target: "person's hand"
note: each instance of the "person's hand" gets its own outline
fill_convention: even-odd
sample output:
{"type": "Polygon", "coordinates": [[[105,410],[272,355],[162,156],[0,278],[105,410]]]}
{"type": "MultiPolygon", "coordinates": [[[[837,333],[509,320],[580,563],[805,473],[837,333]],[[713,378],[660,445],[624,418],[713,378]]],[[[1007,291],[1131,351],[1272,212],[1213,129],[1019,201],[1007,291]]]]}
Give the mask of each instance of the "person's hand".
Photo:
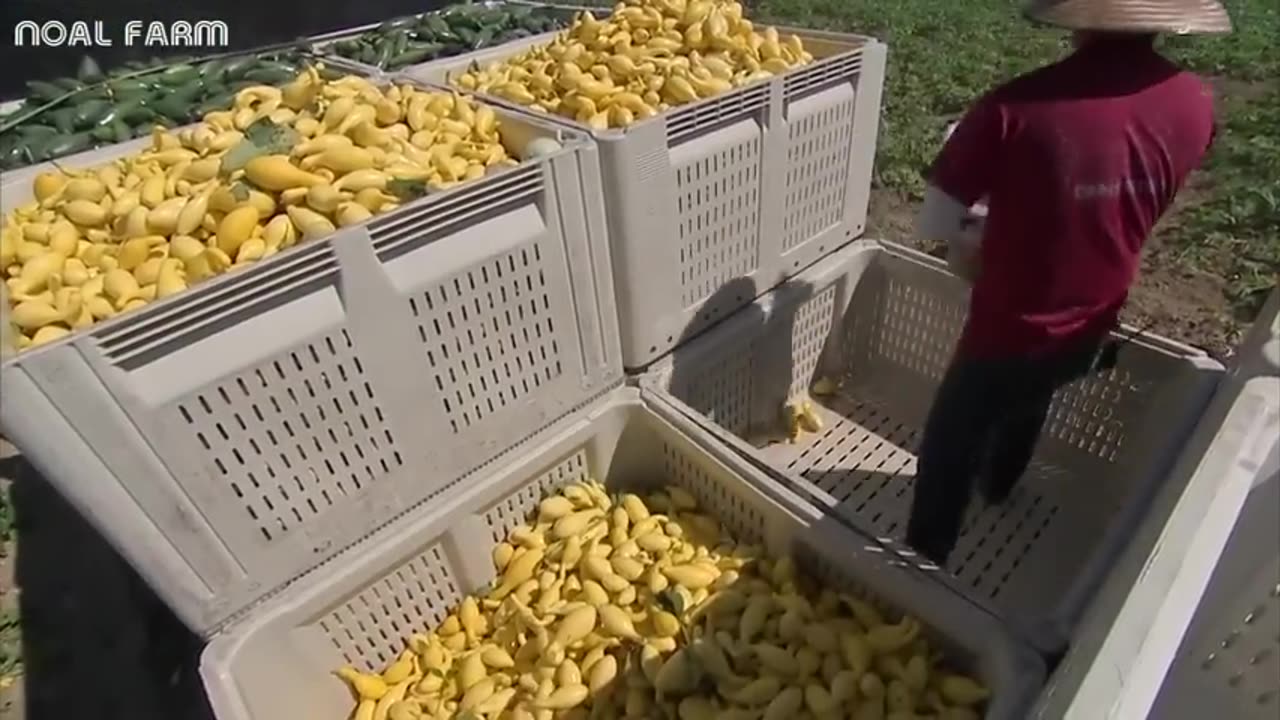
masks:
{"type": "Polygon", "coordinates": [[[984,230],[985,218],[981,216],[970,215],[962,222],[960,231],[948,245],[947,261],[952,273],[971,283],[975,281],[980,271],[981,244],[984,230]]]}

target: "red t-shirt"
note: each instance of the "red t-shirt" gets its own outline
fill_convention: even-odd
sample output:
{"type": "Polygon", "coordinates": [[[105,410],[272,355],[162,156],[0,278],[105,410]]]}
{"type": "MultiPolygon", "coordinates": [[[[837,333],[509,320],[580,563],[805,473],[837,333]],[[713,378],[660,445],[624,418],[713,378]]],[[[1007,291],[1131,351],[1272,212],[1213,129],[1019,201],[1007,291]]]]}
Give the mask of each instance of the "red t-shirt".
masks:
{"type": "Polygon", "coordinates": [[[1101,336],[1113,328],[1136,273],[1144,240],[1213,141],[1214,127],[1212,93],[1200,79],[1173,66],[1148,44],[1112,42],[1085,46],[1062,61],[1017,78],[983,97],[961,122],[932,167],[930,183],[967,206],[985,197],[989,208],[981,250],[981,268],[973,289],[961,351],[969,356],[996,357],[1038,354],[1101,336]]]}

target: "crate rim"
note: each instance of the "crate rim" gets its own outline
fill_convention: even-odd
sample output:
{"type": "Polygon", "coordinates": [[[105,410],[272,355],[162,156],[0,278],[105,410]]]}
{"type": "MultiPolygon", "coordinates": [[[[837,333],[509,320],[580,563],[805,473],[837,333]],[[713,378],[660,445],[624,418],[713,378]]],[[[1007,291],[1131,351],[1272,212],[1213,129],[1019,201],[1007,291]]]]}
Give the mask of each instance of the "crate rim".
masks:
{"type": "MultiPolygon", "coordinates": [[[[277,268],[281,263],[275,258],[297,258],[304,248],[313,248],[319,242],[351,242],[350,236],[369,226],[371,222],[402,218],[407,215],[421,212],[463,190],[469,190],[488,182],[496,182],[513,172],[518,172],[539,165],[544,167],[558,158],[591,147],[591,139],[575,128],[566,128],[525,113],[514,112],[510,107],[498,104],[497,108],[523,122],[540,126],[560,136],[561,149],[529,160],[522,160],[507,171],[465,182],[443,190],[433,192],[403,204],[389,212],[373,216],[355,225],[336,228],[333,233],[297,244],[272,256],[239,269],[222,273],[172,296],[157,299],[134,311],[116,314],[37,347],[11,352],[6,350],[0,361],[0,373],[21,361],[70,343],[77,342],[102,330],[115,328],[149,314],[155,315],[198,288],[206,292],[217,290],[248,272],[252,272],[274,261],[277,268]]],[[[60,166],[75,170],[94,169],[139,152],[143,147],[125,150],[126,146],[146,142],[146,138],[136,138],[129,141],[104,146],[82,153],[7,171],[8,179],[0,178],[0,187],[10,182],[17,183],[28,179],[37,169],[55,162],[60,166]],[[76,163],[77,156],[89,161],[88,155],[100,156],[85,164],[76,163]]],[[[373,75],[366,73],[363,77],[380,85],[392,85],[397,79],[389,75],[373,75]]],[[[440,92],[448,89],[434,84],[410,79],[410,84],[421,89],[440,92]]],[[[473,100],[491,106],[496,104],[487,98],[476,95],[473,100]]],[[[170,129],[175,132],[199,126],[198,122],[170,129]]],[[[352,72],[365,70],[353,67],[352,72]]]]}
{"type": "MultiPolygon", "coordinates": [[[[757,80],[729,91],[670,108],[621,128],[596,129],[569,117],[553,113],[543,113],[493,94],[455,87],[447,82],[454,70],[443,70],[442,66],[461,62],[481,52],[495,51],[511,45],[530,43],[530,47],[540,46],[531,42],[541,38],[551,40],[565,31],[558,30],[459,55],[443,58],[405,67],[387,74],[402,80],[414,80],[412,73],[417,69],[439,69],[445,73],[445,82],[416,80],[453,91],[481,98],[492,104],[496,104],[537,117],[548,118],[555,122],[588,134],[598,141],[617,141],[636,128],[661,121],[668,124],[680,116],[719,101],[728,96],[765,86],[779,79],[784,80],[795,73],[822,63],[861,54],[867,49],[887,46],[883,41],[868,35],[835,32],[789,26],[775,25],[777,30],[815,39],[851,45],[837,53],[815,60],[807,65],[791,68],[786,72],[757,80]]],[[[590,9],[586,6],[572,6],[526,2],[511,0],[510,4],[520,4],[542,7],[590,9]]]]}

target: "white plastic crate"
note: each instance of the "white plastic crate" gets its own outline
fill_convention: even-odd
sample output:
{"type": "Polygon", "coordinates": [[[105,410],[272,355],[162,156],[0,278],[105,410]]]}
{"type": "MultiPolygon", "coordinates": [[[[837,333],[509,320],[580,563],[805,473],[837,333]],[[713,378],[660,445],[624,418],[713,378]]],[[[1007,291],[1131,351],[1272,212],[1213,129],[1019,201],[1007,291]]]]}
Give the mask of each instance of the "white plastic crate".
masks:
{"type": "Polygon", "coordinates": [[[1240,720],[1271,720],[1280,712],[1280,552],[1275,541],[1280,535],[1280,481],[1274,473],[1268,481],[1253,490],[1185,636],[1150,717],[1156,720],[1177,720],[1208,717],[1216,713],[1240,720]]]}
{"type": "MultiPolygon", "coordinates": [[[[597,131],[559,115],[547,118],[592,134],[600,146],[625,368],[640,369],[788,277],[861,235],[865,227],[886,60],[886,46],[872,38],[781,27],[780,32],[798,34],[816,59],[812,64],[725,94],[671,110],[626,128],[597,131]]],[[[553,40],[555,32],[467,55],[440,60],[402,71],[408,77],[440,84],[476,63],[483,65],[553,40]]],[[[521,106],[486,95],[485,99],[517,109],[521,106]]]]}
{"type": "MultiPolygon", "coordinates": [[[[793,479],[841,518],[887,539],[903,536],[911,499],[920,430],[964,319],[966,289],[938,260],[887,244],[862,242],[829,257],[666,358],[642,382],[713,422],[723,439],[793,479]],[[843,383],[837,397],[813,399],[826,428],[790,444],[781,441],[781,408],[788,398],[804,392],[821,376],[843,383]]],[[[1221,366],[1197,350],[1148,337],[1125,348],[1117,369],[1076,382],[1056,397],[1032,470],[1004,505],[984,508],[975,500],[947,569],[972,597],[992,607],[1044,650],[1057,650],[1069,639],[1071,628],[1175,458],[1221,372],[1221,366]]]]}
{"type": "Polygon", "coordinates": [[[613,488],[646,488],[673,482],[689,490],[741,540],[761,542],[775,554],[791,553],[804,567],[832,585],[864,592],[920,619],[939,648],[957,668],[975,673],[994,690],[987,718],[1020,719],[1044,676],[1036,654],[1015,642],[990,614],[945,594],[927,579],[887,562],[854,533],[824,518],[786,491],[739,465],[740,460],[691,427],[678,428],[678,419],[648,406],[634,389],[623,389],[542,435],[543,442],[473,482],[451,502],[417,511],[398,526],[394,536],[360,549],[304,583],[296,585],[211,642],[201,662],[205,682],[218,720],[345,720],[352,707],[350,691],[331,673],[343,664],[379,671],[402,650],[410,635],[433,627],[467,595],[492,581],[491,547],[528,516],[543,495],[563,485],[592,476],[613,488]]]}
{"type": "Polygon", "coordinates": [[[1278,639],[1271,595],[1278,580],[1274,537],[1280,522],[1276,478],[1280,454],[1280,293],[1277,289],[1239,346],[1176,464],[1152,500],[1126,549],[1118,556],[1030,717],[1104,720],[1204,718],[1213,715],[1235,718],[1276,717],[1271,690],[1277,689],[1273,650],[1278,639]]]}
{"type": "MultiPolygon", "coordinates": [[[[501,110],[502,131],[519,147],[531,137],[558,137],[564,149],[516,168],[430,196],[326,238],[307,242],[264,261],[9,359],[3,364],[0,418],[6,436],[104,534],[193,629],[206,634],[236,613],[359,541],[543,427],[621,382],[622,373],[596,149],[587,137],[501,110]]],[[[4,206],[27,201],[33,168],[5,176],[4,206]]],[[[79,156],[63,163],[85,167],[136,148],[130,145],[79,156]]]]}

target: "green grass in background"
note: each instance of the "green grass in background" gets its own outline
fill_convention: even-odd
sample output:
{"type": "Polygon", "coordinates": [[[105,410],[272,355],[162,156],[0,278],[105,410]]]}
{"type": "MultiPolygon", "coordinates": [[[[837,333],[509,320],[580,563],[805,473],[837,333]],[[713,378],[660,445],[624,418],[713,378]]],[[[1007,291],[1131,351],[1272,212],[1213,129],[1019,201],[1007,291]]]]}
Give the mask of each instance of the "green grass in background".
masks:
{"type": "MultiPolygon", "coordinates": [[[[16,596],[0,598],[0,689],[4,688],[22,669],[22,647],[20,614],[16,606],[16,596]]],[[[8,484],[0,484],[0,559],[8,559],[13,550],[12,544],[15,534],[15,517],[8,484]]]]}
{"type": "MultiPolygon", "coordinates": [[[[959,117],[973,100],[1001,81],[1062,56],[1068,49],[1065,32],[1033,26],[1019,15],[1019,3],[1008,0],[972,0],[963,3],[933,0],[762,0],[752,3],[753,14],[761,21],[872,35],[889,43],[889,59],[875,185],[916,199],[924,188],[921,173],[938,151],[945,124],[959,117]]],[[[1280,255],[1276,226],[1280,199],[1280,54],[1280,6],[1273,0],[1227,0],[1237,31],[1225,37],[1166,37],[1161,44],[1173,58],[1215,81],[1223,95],[1219,103],[1221,135],[1197,185],[1202,190],[1166,229],[1162,239],[1187,266],[1226,277],[1229,299],[1243,315],[1256,308],[1273,281],[1280,255]]]]}

